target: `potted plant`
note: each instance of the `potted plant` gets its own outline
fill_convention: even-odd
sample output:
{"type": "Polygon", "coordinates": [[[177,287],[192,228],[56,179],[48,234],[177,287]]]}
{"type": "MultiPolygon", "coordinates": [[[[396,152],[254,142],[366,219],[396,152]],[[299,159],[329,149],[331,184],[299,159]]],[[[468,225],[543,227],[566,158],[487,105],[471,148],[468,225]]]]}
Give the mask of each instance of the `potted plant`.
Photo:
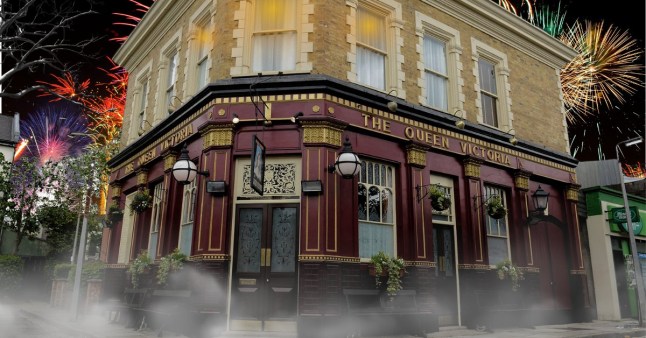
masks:
{"type": "Polygon", "coordinates": [[[375,283],[377,288],[382,286],[381,278],[383,275],[387,276],[386,289],[386,293],[390,296],[396,295],[398,291],[402,289],[401,279],[405,272],[404,261],[400,258],[390,257],[381,251],[371,257],[371,263],[373,264],[375,276],[375,283]]]}
{"type": "Polygon", "coordinates": [[[152,265],[152,261],[148,255],[147,250],[143,250],[130,264],[128,268],[128,271],[130,274],[132,284],[135,289],[139,287],[139,281],[140,283],[139,277],[143,274],[149,272],[150,268],[152,265]]]}
{"type": "Polygon", "coordinates": [[[110,227],[114,224],[120,221],[123,217],[123,212],[120,208],[116,203],[112,203],[108,209],[107,214],[107,218],[108,222],[105,223],[110,227]]]}
{"type": "Polygon", "coordinates": [[[507,215],[507,210],[502,201],[502,198],[498,195],[493,195],[487,200],[486,205],[487,214],[491,217],[495,219],[501,219],[507,215]]]}
{"type": "Polygon", "coordinates": [[[139,190],[134,196],[132,201],[130,205],[131,214],[144,212],[144,211],[152,206],[152,198],[150,194],[149,194],[147,190],[139,190]]]}
{"type": "Polygon", "coordinates": [[[167,284],[170,273],[181,270],[185,261],[186,261],[187,257],[186,255],[180,252],[178,248],[175,248],[172,252],[165,256],[161,258],[157,272],[157,283],[162,286],[167,284]]]}
{"type": "Polygon", "coordinates": [[[499,279],[502,280],[509,278],[512,284],[512,291],[516,291],[519,287],[519,281],[524,280],[523,272],[508,259],[506,259],[496,265],[497,274],[499,279]]]}
{"type": "Polygon", "coordinates": [[[434,211],[443,211],[451,207],[451,202],[450,198],[446,196],[445,192],[437,185],[430,185],[430,195],[431,205],[434,211]]]}

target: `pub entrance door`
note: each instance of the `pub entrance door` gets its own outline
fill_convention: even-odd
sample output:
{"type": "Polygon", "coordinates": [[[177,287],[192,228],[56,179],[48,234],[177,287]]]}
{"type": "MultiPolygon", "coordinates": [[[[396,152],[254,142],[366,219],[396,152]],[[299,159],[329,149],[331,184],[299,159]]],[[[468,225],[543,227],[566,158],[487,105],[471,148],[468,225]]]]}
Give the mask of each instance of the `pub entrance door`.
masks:
{"type": "Polygon", "coordinates": [[[231,309],[231,321],[230,326],[232,330],[271,331],[296,331],[297,293],[297,268],[299,209],[298,204],[254,204],[252,205],[239,205],[236,209],[236,228],[233,270],[231,309]]]}
{"type": "Polygon", "coordinates": [[[438,306],[436,310],[438,314],[438,318],[440,326],[457,325],[458,321],[457,314],[457,295],[456,274],[453,226],[434,225],[433,232],[434,256],[437,265],[435,274],[437,289],[437,298],[438,306]]]}

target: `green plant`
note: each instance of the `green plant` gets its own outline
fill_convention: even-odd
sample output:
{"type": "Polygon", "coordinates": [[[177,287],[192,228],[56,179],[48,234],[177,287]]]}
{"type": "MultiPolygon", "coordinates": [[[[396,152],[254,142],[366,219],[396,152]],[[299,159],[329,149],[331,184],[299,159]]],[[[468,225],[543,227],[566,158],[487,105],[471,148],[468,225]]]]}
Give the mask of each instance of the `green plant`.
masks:
{"type": "Polygon", "coordinates": [[[523,272],[508,259],[506,259],[496,265],[497,274],[499,279],[503,280],[507,278],[511,279],[512,287],[512,291],[516,291],[519,287],[519,281],[524,280],[524,276],[523,272]]]}
{"type": "Polygon", "coordinates": [[[139,276],[147,272],[150,268],[152,264],[152,261],[148,255],[147,250],[143,250],[130,264],[128,270],[130,274],[132,284],[134,288],[139,288],[139,276]]]}
{"type": "MultiPolygon", "coordinates": [[[[83,263],[81,274],[81,285],[85,285],[88,280],[95,279],[103,279],[103,272],[105,268],[105,263],[98,261],[87,261],[83,263]]],[[[76,272],[76,264],[69,264],[70,268],[67,277],[69,283],[74,283],[74,280],[76,272]]]]}
{"type": "Polygon", "coordinates": [[[106,219],[107,221],[105,226],[110,227],[121,220],[123,217],[123,212],[119,206],[118,204],[114,203],[110,205],[106,214],[106,219]]]}
{"type": "Polygon", "coordinates": [[[157,283],[160,285],[166,285],[170,273],[182,269],[183,265],[187,258],[185,254],[181,253],[178,248],[177,248],[167,255],[161,258],[157,272],[157,283]]]}
{"type": "Polygon", "coordinates": [[[445,192],[441,189],[439,185],[434,184],[430,186],[430,193],[431,205],[434,210],[438,211],[442,211],[447,209],[451,206],[451,202],[450,198],[446,196],[445,192]]]}
{"type": "Polygon", "coordinates": [[[144,211],[152,206],[152,198],[148,191],[149,190],[139,190],[134,196],[130,206],[131,216],[135,213],[140,213],[144,211]]]}
{"type": "Polygon", "coordinates": [[[371,262],[374,266],[375,270],[375,282],[377,289],[382,285],[381,278],[382,274],[387,274],[386,291],[389,296],[393,296],[397,294],[398,291],[402,289],[401,278],[405,270],[403,259],[399,258],[391,257],[381,251],[371,257],[371,262]]]}
{"type": "Polygon", "coordinates": [[[70,271],[76,265],[69,263],[59,263],[54,266],[53,274],[53,278],[58,279],[64,278],[68,278],[70,271]]]}
{"type": "Polygon", "coordinates": [[[5,293],[9,294],[17,289],[20,285],[22,278],[23,263],[22,259],[18,256],[14,255],[0,255],[0,293],[7,292],[5,293]]]}
{"type": "Polygon", "coordinates": [[[498,195],[493,195],[485,203],[487,211],[487,214],[491,217],[495,219],[501,219],[507,215],[507,210],[503,203],[502,198],[498,195]]]}

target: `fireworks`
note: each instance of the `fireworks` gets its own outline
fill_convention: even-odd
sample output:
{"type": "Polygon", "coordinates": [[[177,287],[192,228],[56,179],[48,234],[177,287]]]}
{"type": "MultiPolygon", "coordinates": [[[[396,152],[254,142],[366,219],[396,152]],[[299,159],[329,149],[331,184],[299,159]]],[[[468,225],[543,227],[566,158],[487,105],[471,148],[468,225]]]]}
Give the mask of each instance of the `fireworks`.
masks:
{"type": "Polygon", "coordinates": [[[85,117],[73,111],[69,105],[58,104],[56,105],[51,105],[29,115],[21,126],[21,137],[29,140],[26,147],[26,152],[39,159],[39,163],[43,164],[48,161],[59,161],[65,156],[69,155],[74,156],[81,152],[84,147],[90,142],[89,138],[81,135],[87,133],[85,117]],[[78,133],[78,137],[73,135],[78,133]]]}
{"type": "MultiPolygon", "coordinates": [[[[125,21],[116,21],[113,25],[130,27],[134,28],[141,20],[141,19],[150,8],[150,6],[146,5],[139,1],[133,0],[127,0],[135,5],[134,14],[118,13],[112,13],[125,21]]],[[[123,43],[128,37],[126,34],[125,36],[121,36],[109,39],[112,41],[123,43]]],[[[153,3],[156,0],[152,0],[153,3]]]]}

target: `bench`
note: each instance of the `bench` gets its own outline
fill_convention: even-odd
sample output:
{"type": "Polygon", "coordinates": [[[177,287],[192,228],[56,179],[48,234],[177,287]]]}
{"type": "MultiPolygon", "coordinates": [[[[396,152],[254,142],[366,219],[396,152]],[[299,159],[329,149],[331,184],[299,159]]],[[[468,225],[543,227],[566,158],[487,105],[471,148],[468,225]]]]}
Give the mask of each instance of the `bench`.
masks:
{"type": "Polygon", "coordinates": [[[348,329],[350,330],[349,337],[372,335],[397,334],[405,333],[418,336],[424,336],[428,332],[434,332],[438,330],[437,316],[430,311],[418,308],[415,290],[401,290],[394,296],[390,296],[378,290],[370,289],[344,289],[343,293],[346,303],[348,329]]]}

